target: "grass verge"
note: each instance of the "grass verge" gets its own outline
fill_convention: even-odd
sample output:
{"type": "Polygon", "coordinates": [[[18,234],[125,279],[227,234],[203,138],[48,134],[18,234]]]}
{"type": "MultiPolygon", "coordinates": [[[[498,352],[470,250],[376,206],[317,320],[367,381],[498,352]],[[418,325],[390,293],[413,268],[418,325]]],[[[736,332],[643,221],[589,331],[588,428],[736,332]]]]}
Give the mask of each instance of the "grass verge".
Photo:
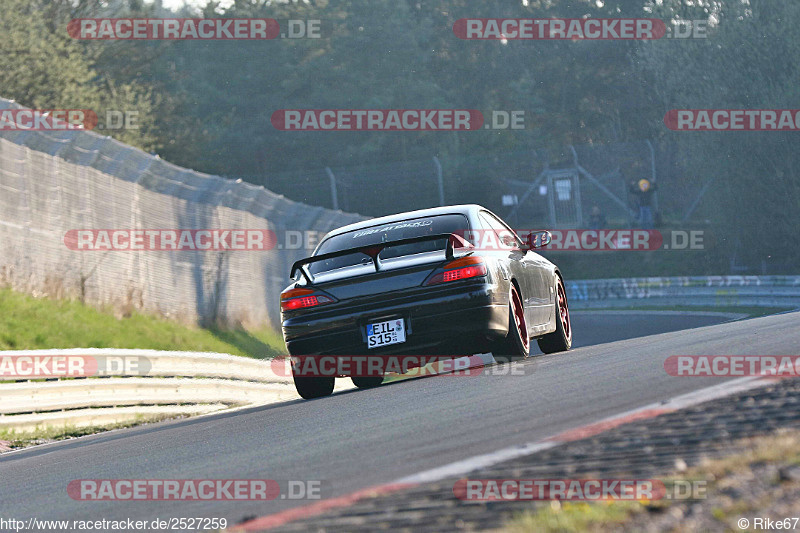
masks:
{"type": "Polygon", "coordinates": [[[258,331],[228,330],[217,328],[208,329],[186,326],[166,319],[134,312],[128,317],[118,318],[111,312],[84,305],[77,301],[36,298],[6,288],[0,290],[0,350],[87,348],[125,348],[219,352],[248,357],[263,358],[287,354],[280,333],[267,328],[258,331]]]}

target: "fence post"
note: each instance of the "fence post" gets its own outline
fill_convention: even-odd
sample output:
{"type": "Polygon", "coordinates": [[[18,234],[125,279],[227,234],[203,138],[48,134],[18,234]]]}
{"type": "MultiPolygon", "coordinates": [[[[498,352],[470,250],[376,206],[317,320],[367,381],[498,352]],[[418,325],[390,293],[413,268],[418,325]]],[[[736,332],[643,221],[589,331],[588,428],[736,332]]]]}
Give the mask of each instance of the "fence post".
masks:
{"type": "Polygon", "coordinates": [[[332,171],[329,167],[325,167],[325,170],[330,180],[331,192],[332,198],[333,210],[339,210],[338,202],[338,198],[337,187],[335,176],[332,171]]]}
{"type": "Polygon", "coordinates": [[[443,183],[442,168],[440,162],[436,156],[434,156],[433,160],[436,167],[438,187],[439,203],[440,206],[445,206],[444,199],[443,183]]]}

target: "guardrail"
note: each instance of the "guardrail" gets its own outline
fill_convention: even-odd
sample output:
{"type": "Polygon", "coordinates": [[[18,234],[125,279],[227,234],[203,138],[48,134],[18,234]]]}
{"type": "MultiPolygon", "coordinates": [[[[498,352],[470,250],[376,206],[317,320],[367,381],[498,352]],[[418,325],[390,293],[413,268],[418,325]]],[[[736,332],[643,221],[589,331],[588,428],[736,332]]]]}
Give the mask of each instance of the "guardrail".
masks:
{"type": "MultiPolygon", "coordinates": [[[[121,422],[144,417],[188,415],[235,407],[261,405],[299,398],[289,377],[276,374],[270,362],[225,354],[193,352],[171,352],[152,350],[97,349],[69,349],[60,350],[0,351],[0,389],[0,429],[28,430],[46,426],[82,426],[121,422]],[[28,376],[10,376],[7,372],[14,357],[28,357],[32,361],[45,361],[47,357],[70,358],[89,365],[92,369],[73,378],[63,374],[53,377],[40,371],[28,376]]],[[[25,369],[33,368],[26,360],[25,369]]]]}
{"type": "Polygon", "coordinates": [[[571,308],[579,309],[614,307],[671,306],[700,306],[709,307],[758,306],[800,308],[800,276],[709,276],[705,277],[664,277],[582,280],[566,280],[566,289],[571,308]]]}

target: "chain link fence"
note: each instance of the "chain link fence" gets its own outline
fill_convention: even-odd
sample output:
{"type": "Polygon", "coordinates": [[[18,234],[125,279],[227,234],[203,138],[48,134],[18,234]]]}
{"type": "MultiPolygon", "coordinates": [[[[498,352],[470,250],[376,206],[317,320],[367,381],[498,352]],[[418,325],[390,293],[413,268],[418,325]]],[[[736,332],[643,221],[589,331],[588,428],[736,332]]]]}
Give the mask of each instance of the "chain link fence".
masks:
{"type": "Polygon", "coordinates": [[[673,144],[643,141],[567,146],[559,150],[535,149],[486,155],[446,156],[376,165],[322,168],[277,173],[266,176],[242,176],[247,181],[261,184],[307,202],[375,216],[441,205],[465,203],[479,203],[493,210],[517,227],[568,228],[590,227],[593,213],[602,215],[609,227],[626,227],[639,225],[637,202],[629,193],[630,181],[644,178],[659,185],[654,195],[654,212],[667,224],[701,223],[709,217],[704,199],[710,182],[685,170],[673,144]],[[294,190],[295,183],[303,186],[294,190]]]}
{"type": "MultiPolygon", "coordinates": [[[[254,251],[75,251],[65,244],[67,231],[86,229],[223,229],[257,229],[275,231],[279,246],[286,232],[323,232],[360,220],[362,216],[296,203],[261,187],[185,169],[90,131],[20,131],[0,130],[0,283],[34,295],[78,298],[88,304],[106,306],[123,314],[136,309],[188,322],[238,324],[279,328],[279,293],[288,283],[290,264],[309,253],[302,247],[254,251]]],[[[17,104],[0,98],[0,109],[20,109],[17,104]]]]}

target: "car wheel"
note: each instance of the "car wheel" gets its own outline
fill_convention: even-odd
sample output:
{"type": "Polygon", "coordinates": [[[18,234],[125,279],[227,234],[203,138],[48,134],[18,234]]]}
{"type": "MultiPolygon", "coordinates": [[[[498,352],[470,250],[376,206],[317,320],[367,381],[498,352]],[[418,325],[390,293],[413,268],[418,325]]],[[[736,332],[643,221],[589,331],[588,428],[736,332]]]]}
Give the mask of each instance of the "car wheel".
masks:
{"type": "Polygon", "coordinates": [[[560,277],[557,277],[555,308],[556,330],[549,334],[545,335],[538,340],[538,344],[541,350],[546,354],[560,352],[570,350],[572,343],[572,331],[567,299],[563,282],[560,277]]]}
{"type": "Polygon", "coordinates": [[[332,394],[334,387],[334,377],[316,377],[303,377],[293,376],[296,389],[299,395],[305,399],[312,399],[327,396],[332,394]]]}
{"type": "Polygon", "coordinates": [[[498,363],[507,362],[516,359],[520,359],[528,356],[530,351],[530,340],[528,334],[527,325],[524,314],[524,309],[521,298],[515,286],[512,283],[509,301],[509,325],[507,337],[498,342],[496,348],[491,352],[498,363]]]}
{"type": "Polygon", "coordinates": [[[356,387],[363,389],[373,388],[378,386],[382,384],[383,380],[383,376],[352,376],[351,378],[356,387]]]}

